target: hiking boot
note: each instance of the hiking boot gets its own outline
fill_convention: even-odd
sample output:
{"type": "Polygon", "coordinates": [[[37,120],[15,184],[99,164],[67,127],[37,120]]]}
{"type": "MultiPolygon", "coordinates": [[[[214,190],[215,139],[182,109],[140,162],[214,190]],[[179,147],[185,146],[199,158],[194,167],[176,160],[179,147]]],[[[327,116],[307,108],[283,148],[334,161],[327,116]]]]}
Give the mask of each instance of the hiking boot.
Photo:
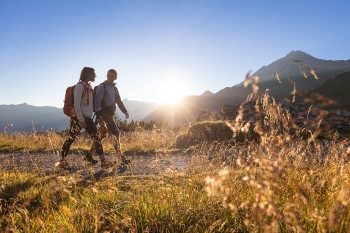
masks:
{"type": "Polygon", "coordinates": [[[113,163],[112,162],[105,159],[103,160],[101,160],[101,166],[104,170],[105,169],[109,168],[113,166],[113,163]]]}
{"type": "Polygon", "coordinates": [[[122,163],[121,161],[121,165],[126,165],[131,163],[132,162],[123,155],[121,157],[122,163]]]}
{"type": "Polygon", "coordinates": [[[93,158],[92,154],[88,153],[84,156],[84,160],[90,163],[92,166],[98,163],[98,161],[93,158]]]}
{"type": "Polygon", "coordinates": [[[66,169],[70,169],[70,167],[68,161],[67,162],[66,158],[63,158],[59,161],[58,166],[61,168],[66,169]]]}

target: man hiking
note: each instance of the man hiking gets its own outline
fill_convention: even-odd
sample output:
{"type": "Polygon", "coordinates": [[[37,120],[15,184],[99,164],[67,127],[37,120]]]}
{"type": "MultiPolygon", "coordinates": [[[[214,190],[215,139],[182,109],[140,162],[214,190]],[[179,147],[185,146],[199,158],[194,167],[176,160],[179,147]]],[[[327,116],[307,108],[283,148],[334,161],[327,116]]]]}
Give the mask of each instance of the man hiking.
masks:
{"type": "MultiPolygon", "coordinates": [[[[100,126],[98,133],[102,141],[107,135],[107,133],[111,133],[113,136],[114,144],[114,148],[116,152],[116,156],[120,159],[122,164],[126,164],[130,162],[125,157],[122,153],[120,147],[120,133],[119,129],[113,119],[115,113],[116,107],[116,103],[120,109],[125,115],[126,118],[128,118],[129,114],[122,101],[118,90],[115,82],[117,79],[118,74],[115,69],[110,69],[107,73],[107,80],[100,84],[95,88],[95,112],[98,122],[100,126]]],[[[92,146],[86,156],[91,157],[96,147],[96,142],[93,142],[92,146]]]]}

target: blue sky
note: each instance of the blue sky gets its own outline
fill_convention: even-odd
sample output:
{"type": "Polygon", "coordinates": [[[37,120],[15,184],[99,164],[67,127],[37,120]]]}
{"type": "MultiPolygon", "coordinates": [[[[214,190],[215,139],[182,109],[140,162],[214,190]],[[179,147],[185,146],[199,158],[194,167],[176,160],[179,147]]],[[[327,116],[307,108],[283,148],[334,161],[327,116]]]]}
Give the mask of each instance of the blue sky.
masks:
{"type": "Polygon", "coordinates": [[[19,104],[25,102],[32,105],[62,107],[65,88],[76,83],[83,66],[95,67],[97,75],[95,85],[105,80],[107,69],[116,68],[119,74],[118,85],[122,99],[137,100],[151,102],[166,102],[184,95],[199,95],[207,90],[214,92],[241,82],[248,71],[255,71],[294,50],[301,50],[321,59],[332,60],[350,60],[349,1],[303,0],[284,1],[278,0],[226,0],[117,0],[113,1],[71,0],[0,0],[0,77],[1,83],[0,104],[19,104]]]}

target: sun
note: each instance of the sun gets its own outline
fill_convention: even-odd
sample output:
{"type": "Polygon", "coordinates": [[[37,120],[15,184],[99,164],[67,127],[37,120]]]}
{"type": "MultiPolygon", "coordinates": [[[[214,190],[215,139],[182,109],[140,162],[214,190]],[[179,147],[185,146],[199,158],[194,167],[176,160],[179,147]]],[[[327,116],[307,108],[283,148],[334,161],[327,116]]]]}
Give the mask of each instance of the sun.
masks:
{"type": "Polygon", "coordinates": [[[175,104],[179,102],[182,98],[183,97],[189,94],[188,91],[189,91],[188,76],[186,73],[178,69],[179,70],[173,70],[169,71],[165,74],[164,74],[157,79],[157,94],[159,102],[167,104],[175,104]]]}
{"type": "Polygon", "coordinates": [[[180,101],[181,98],[185,95],[186,95],[183,90],[184,88],[184,84],[182,83],[176,82],[176,80],[170,79],[164,79],[158,84],[160,84],[158,87],[159,97],[159,101],[166,104],[174,104],[180,101]]]}

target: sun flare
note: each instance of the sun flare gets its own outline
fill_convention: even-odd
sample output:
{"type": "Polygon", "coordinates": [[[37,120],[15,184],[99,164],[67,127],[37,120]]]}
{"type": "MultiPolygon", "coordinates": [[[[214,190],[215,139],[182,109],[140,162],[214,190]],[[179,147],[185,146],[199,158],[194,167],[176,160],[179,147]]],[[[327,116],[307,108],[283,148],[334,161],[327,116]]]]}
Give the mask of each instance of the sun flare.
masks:
{"type": "Polygon", "coordinates": [[[183,88],[183,84],[181,84],[175,81],[176,80],[171,80],[167,79],[169,80],[163,80],[163,83],[159,83],[162,85],[159,85],[159,101],[163,103],[170,104],[174,104],[180,101],[184,94],[181,90],[183,88]]]}
{"type": "Polygon", "coordinates": [[[189,91],[188,76],[185,72],[178,70],[174,71],[173,69],[172,71],[162,75],[158,80],[157,87],[157,93],[159,101],[160,102],[167,104],[175,104],[179,102],[180,102],[181,98],[189,94],[189,91]]]}

